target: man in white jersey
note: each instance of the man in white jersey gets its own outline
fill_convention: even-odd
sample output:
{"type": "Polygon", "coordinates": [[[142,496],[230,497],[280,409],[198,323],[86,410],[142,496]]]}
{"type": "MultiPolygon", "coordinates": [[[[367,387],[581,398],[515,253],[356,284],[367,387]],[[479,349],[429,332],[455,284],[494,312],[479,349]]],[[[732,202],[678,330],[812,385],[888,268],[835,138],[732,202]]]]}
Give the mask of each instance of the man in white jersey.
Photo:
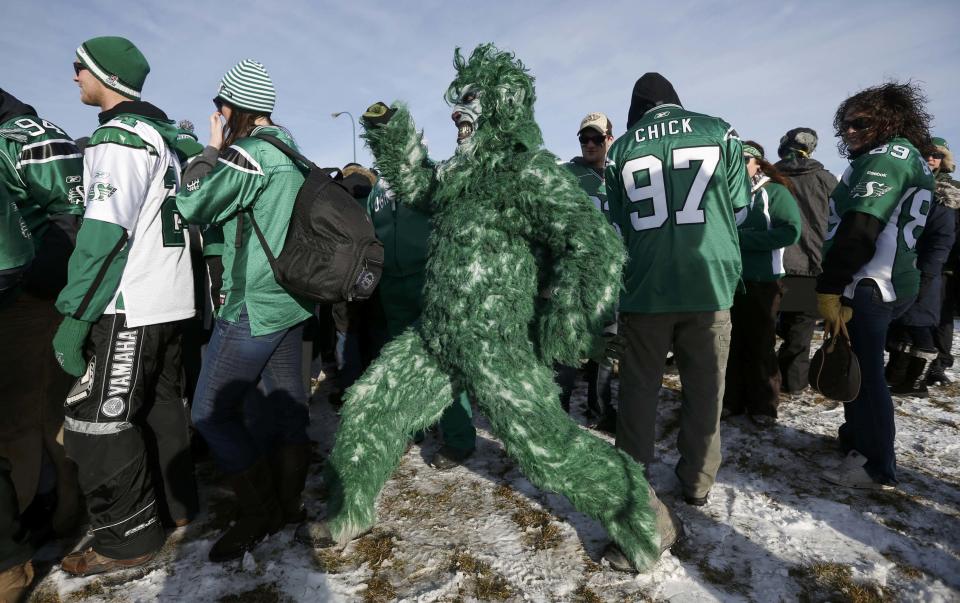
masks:
{"type": "MultiPolygon", "coordinates": [[[[180,345],[181,321],[195,315],[187,230],[173,202],[180,182],[180,165],[174,149],[178,129],[157,107],[138,99],[150,66],[137,48],[125,38],[102,37],[89,40],[77,49],[74,67],[83,104],[100,107],[99,126],[90,138],[84,157],[85,215],[68,268],[68,282],[55,304],[64,317],[52,344],[63,370],[79,378],[66,399],[64,442],[68,455],[78,463],[81,488],[86,496],[93,538],[92,547],[64,557],[61,569],[77,576],[146,564],[165,541],[160,512],[167,511],[176,524],[189,520],[175,509],[160,509],[167,499],[154,490],[163,483],[154,467],[158,464],[166,471],[190,471],[186,417],[182,401],[180,345]],[[150,441],[158,458],[150,458],[146,441],[150,441]]],[[[186,501],[196,493],[176,493],[186,501]]]]}

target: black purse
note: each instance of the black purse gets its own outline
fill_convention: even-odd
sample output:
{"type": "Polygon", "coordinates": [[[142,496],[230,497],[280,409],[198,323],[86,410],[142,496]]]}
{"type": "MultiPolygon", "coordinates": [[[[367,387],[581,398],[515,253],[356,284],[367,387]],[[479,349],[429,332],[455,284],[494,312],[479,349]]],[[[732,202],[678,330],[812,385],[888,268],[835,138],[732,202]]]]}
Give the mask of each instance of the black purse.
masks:
{"type": "Polygon", "coordinates": [[[849,402],[855,399],[859,393],[861,385],[861,373],[858,359],[852,349],[847,335],[842,332],[826,339],[821,347],[814,355],[811,361],[808,377],[812,388],[827,398],[842,402],[849,402]]]}

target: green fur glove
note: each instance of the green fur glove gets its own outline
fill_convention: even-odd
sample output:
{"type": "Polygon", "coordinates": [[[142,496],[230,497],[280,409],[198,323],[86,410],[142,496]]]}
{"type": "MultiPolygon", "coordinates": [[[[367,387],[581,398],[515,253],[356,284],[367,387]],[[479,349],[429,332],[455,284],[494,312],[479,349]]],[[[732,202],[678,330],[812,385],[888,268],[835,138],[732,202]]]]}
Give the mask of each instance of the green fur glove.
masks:
{"type": "Polygon", "coordinates": [[[66,316],[62,322],[53,339],[53,347],[57,360],[66,373],[78,377],[84,373],[87,364],[83,355],[83,347],[91,327],[91,323],[66,316]]]}
{"type": "Polygon", "coordinates": [[[361,121],[365,127],[370,128],[387,124],[396,111],[395,109],[392,109],[382,102],[376,102],[368,107],[361,117],[361,121]]]}

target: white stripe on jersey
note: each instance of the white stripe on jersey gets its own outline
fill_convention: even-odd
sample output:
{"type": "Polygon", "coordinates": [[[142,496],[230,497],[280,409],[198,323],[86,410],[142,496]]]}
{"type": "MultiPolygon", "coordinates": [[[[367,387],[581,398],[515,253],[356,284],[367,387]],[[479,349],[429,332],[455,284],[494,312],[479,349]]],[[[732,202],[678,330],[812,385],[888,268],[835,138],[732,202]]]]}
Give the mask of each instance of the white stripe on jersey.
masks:
{"type": "Polygon", "coordinates": [[[242,172],[260,175],[265,175],[260,165],[247,151],[236,145],[231,145],[228,149],[234,151],[241,155],[249,164],[253,166],[253,169],[228,160],[230,159],[222,156],[218,157],[218,161],[242,172]]]}

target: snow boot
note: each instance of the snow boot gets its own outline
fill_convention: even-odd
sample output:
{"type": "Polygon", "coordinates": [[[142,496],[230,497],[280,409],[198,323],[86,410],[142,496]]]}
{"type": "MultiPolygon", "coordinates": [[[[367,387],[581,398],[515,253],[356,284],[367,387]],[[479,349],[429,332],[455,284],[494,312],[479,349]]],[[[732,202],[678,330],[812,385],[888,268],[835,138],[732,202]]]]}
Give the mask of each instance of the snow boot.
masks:
{"type": "Polygon", "coordinates": [[[891,394],[921,398],[928,398],[928,391],[924,376],[927,359],[912,355],[908,357],[907,368],[902,380],[898,383],[890,387],[891,394]]]}
{"type": "Polygon", "coordinates": [[[926,384],[929,386],[939,386],[948,385],[952,382],[945,373],[945,368],[939,360],[932,361],[928,369],[926,379],[926,384]]]}
{"type": "MultiPolygon", "coordinates": [[[[675,513],[658,499],[653,489],[649,488],[651,506],[656,512],[657,530],[661,540],[659,551],[660,555],[682,540],[686,534],[683,523],[675,513]]],[[[616,543],[612,542],[606,548],[603,555],[612,569],[625,572],[634,572],[638,570],[616,543]]]]}
{"type": "Polygon", "coordinates": [[[306,517],[302,496],[309,467],[310,448],[307,444],[283,446],[275,450],[271,456],[271,468],[275,477],[276,494],[281,507],[284,524],[301,523],[306,517]]]}
{"type": "Polygon", "coordinates": [[[283,525],[283,514],[275,492],[270,469],[261,458],[251,467],[245,471],[231,477],[231,485],[237,497],[238,509],[238,516],[236,520],[212,547],[208,556],[212,562],[222,562],[238,558],[268,536],[278,531],[283,525]]]}
{"type": "Polygon", "coordinates": [[[893,387],[898,385],[904,380],[910,359],[909,355],[902,351],[897,350],[890,352],[889,360],[885,368],[885,378],[888,386],[893,387]]]}

